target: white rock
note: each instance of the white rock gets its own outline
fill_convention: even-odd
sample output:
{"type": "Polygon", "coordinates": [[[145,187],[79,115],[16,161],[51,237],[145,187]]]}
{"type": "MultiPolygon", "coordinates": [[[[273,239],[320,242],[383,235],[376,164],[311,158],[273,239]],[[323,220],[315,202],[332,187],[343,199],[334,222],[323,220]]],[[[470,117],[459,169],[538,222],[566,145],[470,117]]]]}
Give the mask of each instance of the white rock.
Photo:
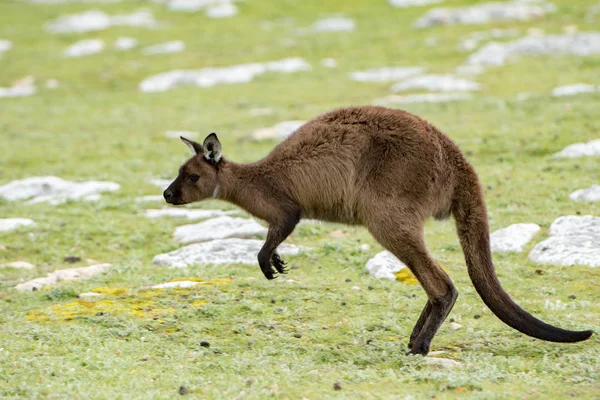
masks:
{"type": "Polygon", "coordinates": [[[506,43],[499,43],[493,42],[488,44],[470,56],[468,60],[468,64],[481,65],[504,65],[509,57],[515,57],[525,55],[567,55],[586,56],[596,54],[600,54],[600,32],[583,32],[583,33],[552,35],[526,37],[518,40],[506,43]]]}
{"type": "Polygon", "coordinates": [[[123,51],[124,50],[129,50],[135,48],[138,44],[138,40],[134,38],[130,37],[118,37],[114,44],[115,49],[123,51]]]}
{"type": "Polygon", "coordinates": [[[191,131],[190,131],[169,130],[165,132],[165,136],[169,138],[173,138],[178,139],[182,136],[189,139],[193,139],[198,138],[200,137],[200,133],[191,131]]]}
{"type": "Polygon", "coordinates": [[[425,69],[422,67],[383,67],[377,68],[353,72],[348,75],[351,80],[362,82],[380,82],[397,81],[412,76],[423,73],[425,69]]]}
{"type": "Polygon", "coordinates": [[[366,244],[362,244],[359,246],[359,250],[364,252],[365,251],[369,251],[371,247],[370,245],[366,244]]]}
{"type": "Polygon", "coordinates": [[[149,182],[149,183],[162,189],[163,190],[165,190],[173,181],[174,180],[162,179],[157,178],[155,179],[151,179],[149,182]]]}
{"type": "Polygon", "coordinates": [[[462,39],[459,45],[459,49],[465,51],[471,51],[478,47],[482,41],[486,41],[492,39],[500,39],[519,36],[521,32],[517,29],[490,29],[492,30],[471,33],[471,34],[462,39]]]}
{"type": "Polygon", "coordinates": [[[56,79],[52,78],[48,79],[47,79],[45,83],[46,88],[51,89],[56,89],[60,86],[60,82],[56,79]]]}
{"type": "Polygon", "coordinates": [[[110,268],[111,264],[99,264],[86,267],[58,270],[49,274],[44,278],[38,278],[16,285],[15,289],[19,291],[34,291],[39,290],[45,286],[53,285],[57,283],[57,282],[84,279],[86,279],[106,271],[110,268]]]}
{"type": "Polygon", "coordinates": [[[325,58],[321,60],[321,65],[327,68],[336,68],[337,66],[337,62],[335,59],[331,58],[325,58]]]}
{"type": "Polygon", "coordinates": [[[52,33],[60,33],[77,32],[79,33],[104,30],[112,26],[155,27],[157,23],[151,13],[147,10],[140,10],[131,14],[111,16],[99,10],[92,10],[84,12],[60,17],[54,21],[48,22],[45,26],[45,30],[52,33]]]}
{"type": "Polygon", "coordinates": [[[233,238],[247,238],[259,235],[266,235],[267,229],[253,219],[237,218],[227,216],[223,216],[204,221],[196,224],[183,225],[176,228],[174,235],[175,240],[182,243],[192,243],[218,239],[233,238]]]}
{"type": "Polygon", "coordinates": [[[382,251],[369,260],[366,264],[366,268],[369,273],[378,279],[382,279],[382,278],[396,281],[396,273],[403,269],[407,268],[407,266],[399,260],[391,253],[388,251],[382,251]]]}
{"type": "Polygon", "coordinates": [[[425,362],[430,365],[438,366],[446,368],[454,368],[462,366],[462,363],[459,362],[454,360],[444,358],[432,357],[424,357],[425,362]]]}
{"type": "Polygon", "coordinates": [[[218,68],[206,68],[198,70],[174,70],[149,77],[140,83],[139,88],[142,92],[163,92],[174,88],[181,85],[191,85],[201,87],[210,87],[221,84],[231,84],[246,83],[251,81],[257,76],[269,72],[274,72],[291,73],[301,71],[307,71],[311,70],[311,66],[301,58],[287,58],[285,59],[263,63],[258,63],[244,64],[218,68]]]}
{"type": "Polygon", "coordinates": [[[197,209],[172,208],[166,208],[162,209],[152,209],[146,210],[145,216],[152,219],[157,218],[166,217],[170,217],[185,218],[189,220],[203,219],[223,216],[230,215],[236,213],[236,211],[209,210],[197,209]]]}
{"type": "Polygon", "coordinates": [[[7,232],[18,228],[22,226],[34,226],[35,224],[34,220],[23,218],[8,218],[4,219],[0,219],[0,232],[7,232]]]}
{"type": "Polygon", "coordinates": [[[167,2],[167,7],[170,11],[189,12],[196,12],[211,6],[217,6],[221,4],[228,4],[232,1],[222,0],[171,0],[167,2]]]}
{"type": "Polygon", "coordinates": [[[552,156],[558,158],[573,158],[587,156],[600,156],[600,139],[595,140],[583,143],[576,143],[568,146],[552,156]]]}
{"type": "Polygon", "coordinates": [[[390,5],[397,8],[404,8],[416,6],[424,6],[443,3],[442,2],[445,0],[388,0],[390,5]]]}
{"type": "Polygon", "coordinates": [[[199,285],[206,284],[206,282],[186,281],[176,281],[174,282],[169,282],[161,284],[158,284],[151,287],[153,289],[162,289],[183,288],[190,288],[199,285]]]}
{"type": "Polygon", "coordinates": [[[162,202],[164,201],[164,197],[161,195],[149,195],[145,196],[140,196],[135,198],[135,201],[139,203],[148,202],[158,202],[158,201],[162,202]]]}
{"type": "Polygon", "coordinates": [[[377,99],[373,102],[377,105],[408,104],[417,103],[440,103],[447,102],[468,100],[472,98],[471,94],[463,93],[424,93],[420,94],[414,94],[401,96],[399,95],[391,95],[377,99]]]}
{"type": "Polygon", "coordinates": [[[518,224],[514,224],[502,229],[497,230],[490,235],[491,247],[492,251],[499,252],[522,252],[524,247],[535,235],[541,229],[537,224],[529,223],[522,223],[518,224]]]}
{"type": "Polygon", "coordinates": [[[35,265],[32,264],[28,262],[22,261],[16,261],[1,265],[1,267],[11,268],[18,269],[25,269],[30,270],[35,268],[35,265]]]}
{"type": "MultiPolygon", "coordinates": [[[[154,257],[153,264],[170,266],[176,268],[181,268],[193,265],[222,264],[242,264],[257,265],[257,255],[265,242],[261,240],[241,239],[233,238],[235,239],[223,239],[189,245],[169,253],[161,254],[154,257]]],[[[282,256],[299,254],[302,248],[292,245],[283,244],[278,247],[278,253],[282,256]]]]}
{"type": "Polygon", "coordinates": [[[226,2],[228,3],[217,4],[217,5],[207,7],[205,11],[205,15],[209,18],[216,19],[229,18],[237,14],[238,8],[234,4],[226,2]]]}
{"type": "Polygon", "coordinates": [[[463,326],[455,322],[450,322],[449,325],[450,329],[455,330],[457,330],[461,328],[463,326]]]}
{"type": "Polygon", "coordinates": [[[0,98],[4,98],[23,97],[29,96],[34,94],[38,91],[35,87],[18,87],[4,88],[0,87],[0,98]]]}
{"type": "Polygon", "coordinates": [[[552,95],[556,97],[569,96],[584,93],[592,93],[596,91],[596,86],[582,83],[567,85],[554,88],[552,91],[552,95]]]}
{"type": "Polygon", "coordinates": [[[0,39],[0,57],[4,51],[5,52],[9,50],[13,47],[13,43],[12,42],[8,40],[0,39]]]}
{"type": "Polygon", "coordinates": [[[581,189],[574,192],[569,195],[572,200],[579,201],[600,201],[600,185],[593,185],[590,187],[585,189],[581,189]]]}
{"type": "Polygon", "coordinates": [[[423,75],[421,76],[413,77],[392,86],[391,90],[394,92],[399,92],[418,89],[425,90],[447,92],[478,91],[481,87],[480,84],[463,78],[459,78],[451,75],[423,75]]]}
{"type": "Polygon", "coordinates": [[[104,294],[93,292],[84,292],[86,293],[82,293],[78,294],[78,298],[86,299],[102,297],[103,295],[104,294]]]}
{"type": "Polygon", "coordinates": [[[544,264],[551,264],[567,266],[580,265],[588,265],[594,267],[600,266],[600,217],[586,216],[565,216],[557,218],[552,224],[550,230],[551,236],[547,239],[536,245],[529,255],[530,259],[536,262],[544,264]]]}
{"type": "Polygon", "coordinates": [[[299,128],[307,122],[305,121],[284,121],[277,124],[271,127],[258,129],[252,132],[249,136],[251,139],[255,140],[274,139],[272,138],[281,139],[286,138],[296,131],[299,128]]]}
{"type": "Polygon", "coordinates": [[[142,49],[142,53],[146,55],[166,54],[173,53],[182,52],[185,48],[185,43],[179,39],[175,41],[171,41],[159,44],[148,46],[142,49]]]}
{"type": "Polygon", "coordinates": [[[358,286],[353,286],[352,285],[351,290],[357,291],[359,291],[362,289],[358,286]]]}
{"type": "Polygon", "coordinates": [[[317,32],[349,32],[355,30],[356,24],[354,20],[349,18],[339,16],[341,17],[332,17],[319,20],[315,22],[311,28],[312,31],[317,32]]]}
{"type": "Polygon", "coordinates": [[[77,42],[70,46],[64,51],[63,55],[67,57],[79,57],[99,53],[103,51],[105,47],[104,41],[100,39],[86,39],[77,42]]]}
{"type": "Polygon", "coordinates": [[[472,6],[460,8],[436,8],[431,10],[416,21],[415,27],[420,28],[426,28],[438,25],[477,24],[483,24],[495,21],[503,21],[512,20],[525,21],[542,17],[547,13],[555,12],[556,8],[554,5],[542,2],[537,3],[533,3],[518,1],[511,1],[509,2],[494,2],[479,4],[472,6]]]}
{"type": "Polygon", "coordinates": [[[34,204],[43,202],[47,202],[53,205],[61,204],[69,200],[90,199],[90,196],[107,191],[116,191],[121,187],[117,183],[100,181],[76,182],[69,181],[53,176],[43,176],[41,177],[33,177],[15,181],[0,187],[0,196],[10,201],[29,199],[26,204],[34,204]]]}

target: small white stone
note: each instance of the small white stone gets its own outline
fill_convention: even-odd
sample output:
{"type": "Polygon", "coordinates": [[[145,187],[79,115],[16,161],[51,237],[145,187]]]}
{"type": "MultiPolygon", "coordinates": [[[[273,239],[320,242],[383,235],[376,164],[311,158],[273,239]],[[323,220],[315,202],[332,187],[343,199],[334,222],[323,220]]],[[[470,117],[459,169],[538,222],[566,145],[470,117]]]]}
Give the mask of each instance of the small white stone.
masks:
{"type": "Polygon", "coordinates": [[[552,95],[556,97],[571,96],[583,93],[592,93],[597,91],[596,86],[582,83],[568,85],[557,87],[552,90],[552,95]]]}
{"type": "Polygon", "coordinates": [[[417,103],[438,103],[469,100],[472,96],[466,93],[419,93],[421,94],[399,95],[391,95],[377,99],[373,102],[377,105],[408,104],[417,103]]]}
{"type": "Polygon", "coordinates": [[[331,58],[326,58],[321,60],[321,65],[327,68],[336,68],[337,66],[337,62],[335,59],[331,58]]]}
{"type": "Polygon", "coordinates": [[[0,232],[7,232],[18,228],[24,226],[33,226],[36,224],[33,220],[25,218],[8,218],[4,219],[0,219],[0,232]]]}
{"type": "Polygon", "coordinates": [[[388,251],[382,251],[369,260],[366,264],[366,269],[370,274],[379,279],[387,279],[396,281],[396,273],[401,270],[407,268],[406,265],[396,258],[393,254],[388,251]]]}
{"type": "Polygon", "coordinates": [[[462,363],[459,362],[454,360],[444,358],[432,357],[424,357],[425,362],[430,365],[437,366],[438,366],[451,369],[454,368],[462,366],[462,363]]]}
{"type": "Polygon", "coordinates": [[[207,283],[205,282],[187,281],[177,281],[173,282],[169,282],[161,284],[158,284],[151,287],[153,289],[162,289],[183,288],[190,288],[198,285],[205,284],[207,283]]]}
{"type": "Polygon", "coordinates": [[[35,268],[35,265],[32,264],[28,262],[22,261],[15,261],[2,265],[2,267],[18,269],[26,269],[30,270],[35,268]]]}
{"type": "Polygon", "coordinates": [[[19,291],[34,291],[42,289],[45,286],[55,285],[57,282],[82,279],[86,279],[98,274],[106,271],[110,268],[111,264],[99,264],[86,267],[57,270],[47,275],[47,277],[42,278],[38,278],[16,285],[15,289],[19,291]]]}
{"type": "Polygon", "coordinates": [[[138,40],[134,38],[130,37],[118,37],[114,44],[115,49],[123,51],[124,50],[129,50],[135,48],[138,44],[138,40]]]}
{"type": "Polygon", "coordinates": [[[474,91],[480,90],[481,86],[479,83],[450,75],[423,75],[421,76],[413,77],[392,86],[391,90],[394,92],[399,92],[411,90],[421,89],[433,91],[451,92],[474,91]]]}
{"type": "Polygon", "coordinates": [[[442,3],[445,0],[388,0],[389,4],[394,7],[399,8],[404,8],[418,6],[424,6],[442,3]]]}
{"type": "Polygon", "coordinates": [[[421,67],[383,67],[379,68],[376,68],[353,72],[348,75],[351,80],[362,82],[381,82],[396,81],[410,77],[424,72],[425,68],[421,67]]]}
{"type": "Polygon", "coordinates": [[[52,78],[48,79],[47,79],[45,83],[45,87],[49,89],[56,89],[60,86],[60,82],[56,79],[52,78]]]}
{"type": "Polygon", "coordinates": [[[6,98],[23,97],[30,96],[36,93],[37,89],[34,87],[16,87],[4,88],[0,87],[0,98],[6,98]]]}
{"type": "Polygon", "coordinates": [[[359,291],[362,289],[358,286],[353,286],[352,285],[351,290],[359,291]]]}
{"type": "Polygon", "coordinates": [[[104,30],[112,26],[155,27],[157,24],[152,15],[148,10],[140,10],[132,14],[118,15],[111,16],[99,10],[91,10],[84,12],[60,17],[53,21],[48,22],[44,27],[46,31],[53,33],[60,33],[75,32],[79,33],[104,30]]]}
{"type": "Polygon", "coordinates": [[[174,40],[176,41],[171,41],[154,45],[148,46],[142,49],[142,53],[146,55],[167,54],[181,52],[185,49],[185,43],[180,40],[174,40]]]}
{"type": "Polygon", "coordinates": [[[365,252],[365,251],[369,251],[371,247],[370,245],[366,244],[362,244],[359,246],[359,250],[365,252]]]}
{"type": "Polygon", "coordinates": [[[529,223],[521,223],[519,224],[514,224],[502,229],[497,230],[490,235],[491,249],[496,252],[522,252],[524,247],[535,235],[541,229],[537,224],[529,223]]]}
{"type": "MultiPolygon", "coordinates": [[[[232,238],[230,239],[222,239],[199,243],[189,245],[169,253],[161,254],[154,257],[153,264],[169,266],[173,268],[183,268],[193,265],[226,264],[241,264],[256,265],[258,253],[264,244],[263,240],[242,239],[232,238]]],[[[299,254],[303,249],[293,245],[283,244],[278,247],[278,253],[282,256],[299,254]]]]}
{"type": "Polygon", "coordinates": [[[356,24],[354,20],[346,17],[331,17],[316,21],[312,26],[311,30],[315,32],[347,32],[355,30],[356,24]]]}
{"type": "Polygon", "coordinates": [[[278,139],[282,139],[288,137],[293,133],[299,128],[307,122],[303,121],[293,120],[295,121],[283,121],[271,127],[258,129],[250,133],[249,137],[254,140],[278,139]]]}
{"type": "Polygon", "coordinates": [[[198,209],[170,208],[166,208],[162,209],[147,209],[145,215],[147,217],[152,219],[164,217],[168,217],[185,218],[189,220],[203,219],[229,215],[236,213],[237,211],[210,210],[198,209]]]}
{"type": "Polygon", "coordinates": [[[568,146],[561,151],[553,155],[553,157],[560,158],[573,158],[587,156],[600,156],[600,139],[596,139],[585,143],[576,143],[568,146]]]}
{"type": "Polygon", "coordinates": [[[579,201],[589,201],[591,202],[596,201],[600,201],[600,185],[592,185],[591,187],[584,189],[580,189],[570,194],[569,196],[572,200],[579,201]]]}
{"type": "Polygon", "coordinates": [[[207,7],[205,11],[205,15],[209,18],[216,19],[229,18],[235,16],[238,12],[238,7],[231,3],[222,3],[216,5],[207,7]]]}
{"type": "Polygon", "coordinates": [[[1,57],[2,53],[7,51],[11,49],[13,46],[12,42],[9,40],[0,39],[0,55],[1,57]]]}
{"type": "Polygon", "coordinates": [[[455,322],[451,322],[449,325],[450,329],[455,330],[459,329],[463,326],[455,322]]]}
{"type": "Polygon", "coordinates": [[[87,299],[102,297],[103,295],[104,294],[93,292],[84,292],[86,293],[82,293],[78,294],[78,298],[87,299]]]}
{"type": "Polygon", "coordinates": [[[67,48],[64,52],[64,56],[69,57],[80,57],[93,54],[99,53],[103,51],[105,46],[104,41],[100,39],[85,39],[77,42],[67,48]]]}
{"type": "Polygon", "coordinates": [[[174,234],[175,240],[181,243],[192,243],[218,239],[233,238],[245,238],[266,235],[267,229],[252,219],[238,218],[234,218],[227,216],[223,216],[204,221],[196,224],[185,225],[177,227],[174,234]]]}

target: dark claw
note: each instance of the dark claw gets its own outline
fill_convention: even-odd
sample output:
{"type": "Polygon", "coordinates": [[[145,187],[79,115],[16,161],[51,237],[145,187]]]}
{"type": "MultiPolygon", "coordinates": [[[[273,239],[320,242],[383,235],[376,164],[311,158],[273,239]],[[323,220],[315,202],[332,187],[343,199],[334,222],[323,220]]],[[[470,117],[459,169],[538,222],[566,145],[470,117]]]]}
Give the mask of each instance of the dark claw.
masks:
{"type": "Polygon", "coordinates": [[[281,259],[278,253],[274,253],[271,258],[271,262],[273,266],[278,272],[282,274],[286,274],[290,270],[288,269],[290,268],[286,267],[287,263],[281,259]]]}

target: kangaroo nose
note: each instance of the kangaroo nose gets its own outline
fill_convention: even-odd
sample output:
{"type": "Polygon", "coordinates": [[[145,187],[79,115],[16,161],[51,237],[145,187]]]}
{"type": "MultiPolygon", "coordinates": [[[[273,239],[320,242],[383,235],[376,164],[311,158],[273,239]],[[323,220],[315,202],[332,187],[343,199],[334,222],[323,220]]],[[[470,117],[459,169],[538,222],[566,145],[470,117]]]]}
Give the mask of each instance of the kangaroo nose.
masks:
{"type": "Polygon", "coordinates": [[[163,194],[164,197],[167,202],[168,202],[172,199],[173,195],[173,192],[169,190],[165,190],[163,194]]]}

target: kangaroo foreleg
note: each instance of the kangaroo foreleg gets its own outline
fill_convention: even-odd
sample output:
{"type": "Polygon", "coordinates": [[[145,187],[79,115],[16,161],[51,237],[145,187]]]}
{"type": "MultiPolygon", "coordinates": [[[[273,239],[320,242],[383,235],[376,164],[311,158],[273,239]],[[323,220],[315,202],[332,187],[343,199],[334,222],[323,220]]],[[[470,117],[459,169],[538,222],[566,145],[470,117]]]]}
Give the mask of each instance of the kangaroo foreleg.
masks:
{"type": "Polygon", "coordinates": [[[292,233],[300,218],[300,212],[287,213],[286,216],[278,221],[270,224],[266,241],[258,255],[258,261],[262,271],[266,278],[270,280],[276,278],[278,273],[287,273],[287,269],[284,262],[276,251],[277,247],[292,233]]]}

